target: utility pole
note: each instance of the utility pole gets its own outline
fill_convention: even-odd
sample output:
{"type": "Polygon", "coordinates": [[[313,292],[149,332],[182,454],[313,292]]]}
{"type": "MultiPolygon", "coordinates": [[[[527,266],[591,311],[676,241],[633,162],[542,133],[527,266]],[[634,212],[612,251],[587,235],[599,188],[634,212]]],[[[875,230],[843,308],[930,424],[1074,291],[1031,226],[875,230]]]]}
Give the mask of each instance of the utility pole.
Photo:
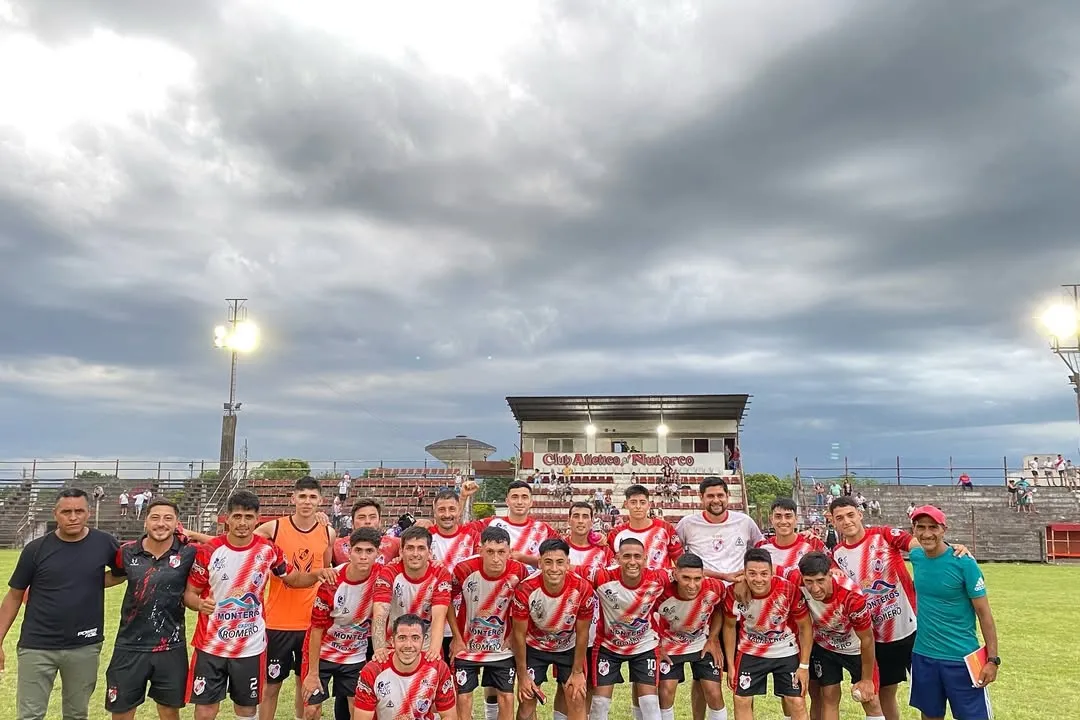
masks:
{"type": "MultiPolygon", "coordinates": [[[[235,459],[235,450],[237,418],[236,413],[240,406],[236,401],[236,378],[238,351],[236,347],[226,345],[230,350],[229,400],[224,405],[224,411],[222,422],[219,464],[219,483],[230,482],[233,478],[235,459]]],[[[237,326],[246,319],[247,311],[245,306],[246,298],[227,298],[226,302],[229,308],[228,327],[230,336],[235,335],[237,326]]]]}
{"type": "MultiPolygon", "coordinates": [[[[1051,340],[1051,350],[1060,357],[1068,369],[1069,373],[1069,383],[1073,386],[1076,397],[1078,422],[1080,422],[1080,326],[1073,325],[1074,334],[1065,337],[1053,336],[1051,340]]],[[[1066,307],[1071,303],[1072,318],[1080,318],[1080,284],[1069,284],[1061,286],[1067,295],[1066,307]]]]}

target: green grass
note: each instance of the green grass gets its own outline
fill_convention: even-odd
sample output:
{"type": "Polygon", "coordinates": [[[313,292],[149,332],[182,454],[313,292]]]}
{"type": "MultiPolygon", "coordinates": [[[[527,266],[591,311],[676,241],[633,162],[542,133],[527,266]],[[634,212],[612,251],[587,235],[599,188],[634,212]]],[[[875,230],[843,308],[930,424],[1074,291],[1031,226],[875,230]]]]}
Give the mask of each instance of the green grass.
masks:
{"type": "MultiPolygon", "coordinates": [[[[1060,680],[1080,664],[1080,645],[1065,640],[1075,633],[1076,598],[1080,596],[1080,567],[1020,565],[983,565],[1000,636],[1000,652],[1005,664],[991,692],[997,717],[1012,720],[1041,720],[1064,709],[1080,706],[1080,684],[1060,680]],[[1033,698],[1053,699],[1042,702],[1032,702],[1033,698]]],[[[0,677],[1,717],[13,717],[16,680],[16,646],[21,613],[4,644],[8,669],[0,677]]],[[[111,654],[111,643],[106,642],[102,655],[98,687],[91,702],[90,718],[109,718],[103,707],[105,689],[103,675],[111,654]]],[[[124,585],[106,591],[106,637],[115,636],[124,585]]],[[[780,720],[779,701],[770,696],[757,700],[757,720],[780,720]]],[[[612,720],[629,720],[628,691],[621,685],[617,690],[611,713],[612,720]]],[[[292,681],[282,689],[278,717],[292,717],[292,681]]],[[[8,579],[17,559],[17,551],[0,551],[0,575],[8,579]]],[[[676,708],[679,720],[690,720],[688,689],[682,688],[676,708]]],[[[847,699],[846,692],[841,714],[842,720],[856,720],[862,717],[861,709],[847,699]]],[[[59,680],[52,696],[49,718],[61,718],[59,680]]],[[[149,720],[157,717],[153,703],[149,702],[140,708],[136,718],[149,720]]],[[[543,720],[550,720],[550,704],[539,709],[543,720]]],[[[919,715],[915,710],[905,709],[904,718],[918,719],[919,715]]],[[[186,720],[192,717],[190,706],[180,713],[186,720]]],[[[326,704],[323,717],[332,718],[332,709],[326,704]]],[[[189,615],[188,634],[194,629],[194,618],[189,615]]],[[[900,689],[906,707],[907,687],[900,689]]],[[[482,702],[476,702],[478,718],[482,710],[482,702]]],[[[230,716],[231,708],[227,706],[221,717],[230,716]]]]}

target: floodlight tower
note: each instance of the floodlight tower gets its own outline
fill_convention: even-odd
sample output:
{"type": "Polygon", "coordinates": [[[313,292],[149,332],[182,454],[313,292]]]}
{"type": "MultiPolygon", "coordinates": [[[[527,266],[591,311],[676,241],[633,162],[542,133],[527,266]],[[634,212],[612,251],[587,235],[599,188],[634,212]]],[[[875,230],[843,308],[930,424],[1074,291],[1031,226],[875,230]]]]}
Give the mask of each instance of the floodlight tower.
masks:
{"type": "Polygon", "coordinates": [[[1063,293],[1063,300],[1047,308],[1043,313],[1040,320],[1049,338],[1052,352],[1062,359],[1069,371],[1069,383],[1073,386],[1077,400],[1078,421],[1080,421],[1080,284],[1062,285],[1063,293]]]}
{"type": "Polygon", "coordinates": [[[227,298],[226,302],[229,309],[228,324],[215,327],[214,333],[214,344],[216,348],[229,350],[231,355],[230,370],[229,399],[224,405],[219,462],[219,479],[223,481],[232,479],[235,457],[236,424],[237,420],[236,413],[242,405],[236,402],[236,377],[238,354],[252,352],[257,348],[259,335],[257,326],[247,320],[246,298],[227,298]]]}

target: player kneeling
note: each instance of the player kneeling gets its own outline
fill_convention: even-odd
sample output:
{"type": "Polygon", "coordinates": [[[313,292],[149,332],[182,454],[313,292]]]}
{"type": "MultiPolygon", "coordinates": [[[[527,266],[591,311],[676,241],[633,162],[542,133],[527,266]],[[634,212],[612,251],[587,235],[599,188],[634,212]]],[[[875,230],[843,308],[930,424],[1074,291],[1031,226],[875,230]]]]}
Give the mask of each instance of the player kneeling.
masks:
{"type": "Polygon", "coordinates": [[[773,677],[774,694],[785,699],[784,706],[792,720],[808,720],[805,699],[808,683],[809,659],[813,643],[813,632],[805,600],[796,586],[774,574],[770,553],[761,547],[747,550],[744,559],[744,574],[749,593],[746,603],[738,600],[732,587],[725,596],[723,638],[730,683],[734,696],[735,720],[754,720],[753,697],[766,694],[769,674],[773,677]],[[798,639],[793,632],[792,627],[798,627],[798,639]]]}
{"type": "Polygon", "coordinates": [[[513,632],[512,639],[518,678],[518,720],[535,720],[537,700],[544,698],[540,686],[546,681],[548,668],[552,668],[556,681],[565,694],[568,720],[585,720],[586,677],[585,668],[589,630],[594,613],[595,596],[590,582],[570,571],[570,546],[563,539],[547,539],[539,547],[539,571],[518,585],[512,608],[513,632]]]}
{"type": "Polygon", "coordinates": [[[709,720],[727,720],[721,687],[723,655],[721,651],[720,638],[723,621],[722,605],[726,591],[721,581],[715,578],[705,578],[703,560],[695,554],[685,553],[676,560],[672,581],[667,587],[658,606],[661,661],[659,691],[662,720],[673,720],[675,716],[674,706],[678,685],[685,681],[685,664],[690,665],[693,680],[700,682],[709,711],[709,720]]]}
{"type": "Polygon", "coordinates": [[[322,702],[329,696],[332,681],[334,697],[354,697],[361,669],[369,659],[374,588],[378,575],[372,571],[376,565],[381,541],[380,532],[371,528],[362,528],[353,532],[348,540],[350,546],[348,563],[335,568],[337,582],[321,584],[312,608],[311,625],[304,647],[302,677],[306,703],[305,716],[308,720],[321,717],[322,702]]]}
{"type": "Polygon", "coordinates": [[[865,597],[854,583],[838,569],[832,568],[830,558],[822,552],[811,552],[799,560],[797,568],[787,578],[799,587],[808,607],[813,627],[814,641],[811,657],[813,685],[811,695],[816,716],[821,720],[838,720],[840,716],[841,684],[846,669],[853,683],[852,696],[862,704],[868,720],[885,720],[877,695],[879,684],[871,617],[865,597]]]}

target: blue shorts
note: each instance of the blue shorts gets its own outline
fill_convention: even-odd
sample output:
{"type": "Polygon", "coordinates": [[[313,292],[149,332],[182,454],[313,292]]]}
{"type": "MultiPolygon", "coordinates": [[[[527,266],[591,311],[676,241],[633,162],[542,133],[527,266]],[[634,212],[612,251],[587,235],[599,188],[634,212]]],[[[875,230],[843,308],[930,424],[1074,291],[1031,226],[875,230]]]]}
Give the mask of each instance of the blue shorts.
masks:
{"type": "Polygon", "coordinates": [[[946,715],[946,701],[955,720],[992,720],[993,716],[987,689],[973,686],[967,667],[964,662],[934,659],[914,653],[912,657],[910,705],[919,710],[927,717],[943,719],[946,715]]]}

